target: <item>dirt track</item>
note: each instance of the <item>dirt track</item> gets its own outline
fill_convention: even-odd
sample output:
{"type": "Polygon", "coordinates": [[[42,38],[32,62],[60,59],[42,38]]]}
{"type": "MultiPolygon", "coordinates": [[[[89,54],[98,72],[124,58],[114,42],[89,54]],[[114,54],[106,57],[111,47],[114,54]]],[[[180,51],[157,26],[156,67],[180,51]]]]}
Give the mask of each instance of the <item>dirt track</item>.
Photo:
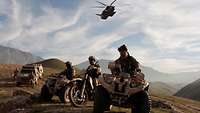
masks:
{"type": "Polygon", "coordinates": [[[175,100],[166,98],[162,98],[155,96],[153,96],[154,99],[163,101],[164,102],[170,105],[175,112],[180,113],[200,113],[200,102],[198,103],[196,104],[198,105],[193,105],[189,103],[185,102],[184,104],[184,102],[178,103],[180,102],[175,102],[175,100]]]}

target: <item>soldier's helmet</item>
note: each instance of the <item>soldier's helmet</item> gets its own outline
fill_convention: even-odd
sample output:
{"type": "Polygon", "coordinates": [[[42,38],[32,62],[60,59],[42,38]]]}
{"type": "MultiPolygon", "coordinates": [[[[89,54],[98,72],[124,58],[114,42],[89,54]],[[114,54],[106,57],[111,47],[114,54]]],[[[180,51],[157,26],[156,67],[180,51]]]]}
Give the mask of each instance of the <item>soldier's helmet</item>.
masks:
{"type": "Polygon", "coordinates": [[[72,66],[72,63],[69,61],[68,61],[64,63],[66,64],[64,65],[68,66],[72,66]]]}
{"type": "Polygon", "coordinates": [[[93,56],[89,56],[88,60],[91,61],[96,61],[96,58],[93,56]]]}
{"type": "Polygon", "coordinates": [[[123,45],[118,48],[118,50],[119,52],[124,51],[128,51],[128,49],[126,45],[125,44],[123,45]]]}

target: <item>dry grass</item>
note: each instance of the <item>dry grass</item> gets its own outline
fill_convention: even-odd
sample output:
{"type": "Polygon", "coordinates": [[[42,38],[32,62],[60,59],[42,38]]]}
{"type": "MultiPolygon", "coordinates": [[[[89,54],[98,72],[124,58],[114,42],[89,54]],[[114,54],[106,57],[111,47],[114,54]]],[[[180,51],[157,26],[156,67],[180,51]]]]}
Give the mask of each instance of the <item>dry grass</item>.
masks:
{"type": "Polygon", "coordinates": [[[151,113],[170,113],[170,110],[166,109],[154,108],[153,108],[151,113]]]}
{"type": "Polygon", "coordinates": [[[12,75],[16,69],[17,68],[21,68],[22,66],[23,65],[11,64],[0,64],[0,79],[8,78],[12,77],[12,75]]]}

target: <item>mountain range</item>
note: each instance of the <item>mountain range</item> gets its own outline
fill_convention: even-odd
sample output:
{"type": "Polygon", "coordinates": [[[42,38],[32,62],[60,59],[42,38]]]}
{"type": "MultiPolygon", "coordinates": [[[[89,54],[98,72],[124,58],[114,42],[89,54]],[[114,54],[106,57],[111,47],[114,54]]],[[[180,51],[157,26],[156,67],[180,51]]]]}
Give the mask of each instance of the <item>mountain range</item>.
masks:
{"type": "Polygon", "coordinates": [[[8,47],[0,46],[0,64],[22,64],[20,65],[32,63],[40,61],[44,60],[43,59],[43,58],[36,56],[28,52],[26,52],[16,49],[8,47]]]}

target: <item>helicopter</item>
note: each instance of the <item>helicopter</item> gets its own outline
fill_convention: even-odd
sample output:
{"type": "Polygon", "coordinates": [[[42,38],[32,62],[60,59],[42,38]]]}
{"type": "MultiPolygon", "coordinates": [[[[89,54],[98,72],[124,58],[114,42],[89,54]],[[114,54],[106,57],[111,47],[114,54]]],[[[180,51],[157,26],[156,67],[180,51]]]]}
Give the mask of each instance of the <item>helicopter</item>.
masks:
{"type": "Polygon", "coordinates": [[[115,8],[116,7],[112,5],[118,0],[114,0],[110,5],[106,5],[106,4],[99,1],[95,1],[101,4],[102,5],[104,6],[96,6],[96,8],[105,8],[102,12],[101,14],[96,14],[96,15],[101,17],[101,19],[105,20],[110,16],[111,17],[116,13],[115,8]]]}

